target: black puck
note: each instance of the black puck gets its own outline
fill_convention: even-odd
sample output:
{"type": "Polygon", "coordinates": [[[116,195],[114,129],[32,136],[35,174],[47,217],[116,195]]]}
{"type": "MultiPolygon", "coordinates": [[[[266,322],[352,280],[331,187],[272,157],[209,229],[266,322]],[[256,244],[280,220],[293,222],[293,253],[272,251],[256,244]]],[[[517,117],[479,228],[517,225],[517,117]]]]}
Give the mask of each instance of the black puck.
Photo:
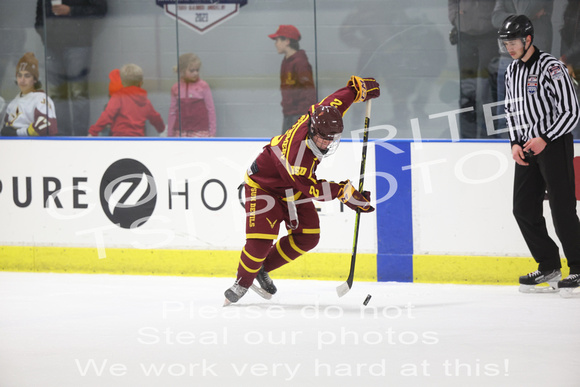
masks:
{"type": "Polygon", "coordinates": [[[366,306],[369,302],[372,296],[369,293],[363,303],[366,306]]]}

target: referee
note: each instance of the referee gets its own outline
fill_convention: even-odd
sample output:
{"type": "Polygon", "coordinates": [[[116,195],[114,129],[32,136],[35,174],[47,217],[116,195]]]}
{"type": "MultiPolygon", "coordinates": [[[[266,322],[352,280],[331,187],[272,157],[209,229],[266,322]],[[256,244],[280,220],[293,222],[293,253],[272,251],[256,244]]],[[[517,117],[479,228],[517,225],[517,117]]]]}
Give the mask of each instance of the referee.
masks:
{"type": "Polygon", "coordinates": [[[506,19],[498,32],[500,48],[511,55],[514,60],[507,69],[505,80],[506,89],[505,110],[509,128],[513,159],[516,161],[513,200],[513,213],[529,249],[539,266],[538,270],[519,278],[521,292],[557,291],[564,288],[569,292],[580,285],[580,223],[576,211],[576,205],[573,160],[574,156],[572,131],[579,120],[579,109],[577,97],[571,80],[564,65],[551,55],[540,50],[532,44],[534,34],[532,22],[525,15],[512,15],[506,19]],[[570,276],[561,281],[561,264],[558,246],[548,235],[543,210],[543,201],[547,190],[555,229],[562,246],[570,268],[570,276]],[[542,283],[548,283],[550,287],[535,287],[542,283]]]}

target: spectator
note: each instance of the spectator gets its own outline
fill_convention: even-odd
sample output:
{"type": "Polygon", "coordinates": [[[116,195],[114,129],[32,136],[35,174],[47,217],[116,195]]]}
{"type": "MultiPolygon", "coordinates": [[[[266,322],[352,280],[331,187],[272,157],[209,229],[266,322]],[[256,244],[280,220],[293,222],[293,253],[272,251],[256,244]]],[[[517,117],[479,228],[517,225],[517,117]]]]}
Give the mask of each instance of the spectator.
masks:
{"type": "MultiPolygon", "coordinates": [[[[383,92],[387,93],[388,103],[383,105],[379,112],[376,108],[374,122],[385,121],[397,128],[407,128],[412,118],[427,119],[430,95],[442,89],[433,80],[439,78],[448,61],[444,35],[440,33],[440,27],[430,22],[425,15],[431,12],[417,12],[417,5],[440,8],[437,2],[412,1],[398,2],[396,6],[384,6],[374,7],[370,10],[368,2],[352,2],[351,11],[345,15],[339,30],[339,38],[344,44],[357,53],[356,73],[367,73],[371,69],[379,83],[384,84],[383,92]]],[[[349,127],[359,128],[360,121],[354,114],[346,118],[350,123],[349,127]]]]}
{"type": "Polygon", "coordinates": [[[300,49],[299,42],[301,36],[297,28],[292,25],[280,25],[277,31],[273,34],[268,35],[271,39],[275,40],[275,46],[278,53],[284,55],[281,66],[280,75],[280,86],[282,97],[281,106],[282,104],[283,117],[282,134],[288,129],[303,115],[307,113],[311,105],[316,104],[316,94],[313,77],[312,68],[309,62],[305,51],[300,49]]]}
{"type": "Polygon", "coordinates": [[[457,44],[457,52],[460,81],[459,108],[473,110],[462,112],[459,116],[460,138],[479,138],[487,135],[483,110],[483,105],[493,101],[489,79],[488,68],[491,61],[497,54],[497,48],[495,39],[497,30],[491,23],[491,17],[495,4],[494,0],[473,1],[469,0],[448,0],[448,15],[453,28],[450,37],[450,44],[457,44]]]}
{"type": "Polygon", "coordinates": [[[4,123],[1,133],[2,136],[45,136],[54,135],[58,132],[54,105],[52,101],[41,88],[41,84],[39,81],[39,72],[38,61],[32,52],[28,52],[19,60],[16,70],[16,81],[20,91],[7,107],[4,123]]]}
{"type": "Polygon", "coordinates": [[[107,11],[107,0],[37,0],[36,21],[35,26],[45,46],[46,54],[47,80],[49,87],[49,94],[54,99],[56,109],[59,119],[61,135],[71,135],[86,136],[89,125],[90,113],[88,76],[90,71],[91,55],[91,48],[93,44],[93,20],[98,17],[103,17],[107,11]]]}
{"type": "Polygon", "coordinates": [[[163,132],[165,128],[163,120],[160,115],[153,107],[147,96],[147,92],[141,88],[143,81],[143,72],[141,68],[134,64],[126,64],[120,70],[120,74],[123,87],[112,95],[105,109],[95,124],[90,127],[89,132],[89,136],[97,136],[107,125],[111,125],[111,135],[114,136],[140,137],[145,136],[145,123],[148,119],[159,133],[163,132]]]}
{"type": "Polygon", "coordinates": [[[200,78],[201,61],[198,56],[192,53],[186,53],[179,56],[179,67],[174,69],[179,72],[179,82],[175,83],[171,90],[171,103],[169,111],[168,126],[168,136],[197,137],[215,137],[216,133],[216,117],[214,103],[210,87],[207,82],[200,78]]]}
{"type": "MultiPolygon", "coordinates": [[[[569,74],[571,76],[574,83],[576,92],[578,93],[578,84],[576,74],[580,74],[580,2],[576,1],[569,1],[564,13],[564,22],[561,31],[561,55],[560,60],[565,63],[569,74]]],[[[573,131],[574,138],[580,138],[580,124],[573,131]]]]}

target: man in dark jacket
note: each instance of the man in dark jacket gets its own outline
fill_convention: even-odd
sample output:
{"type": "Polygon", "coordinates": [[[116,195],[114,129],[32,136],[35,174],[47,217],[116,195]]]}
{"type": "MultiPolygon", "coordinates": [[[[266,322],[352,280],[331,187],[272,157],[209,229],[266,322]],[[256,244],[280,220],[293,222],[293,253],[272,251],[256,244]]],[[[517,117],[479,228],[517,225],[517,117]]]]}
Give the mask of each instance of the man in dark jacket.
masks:
{"type": "Polygon", "coordinates": [[[89,100],[88,75],[90,71],[93,21],[96,18],[103,17],[107,11],[107,0],[62,0],[61,4],[50,0],[37,0],[36,19],[35,26],[45,46],[48,90],[55,104],[56,113],[59,121],[59,134],[66,135],[86,136],[88,134],[90,109],[89,100]]]}
{"type": "Polygon", "coordinates": [[[457,45],[457,52],[460,82],[459,108],[468,110],[459,114],[459,128],[461,138],[481,138],[487,136],[483,106],[493,101],[489,79],[488,68],[491,61],[497,54],[497,48],[495,40],[496,31],[491,22],[491,14],[495,5],[494,0],[448,0],[448,18],[453,27],[449,43],[457,45]]]}

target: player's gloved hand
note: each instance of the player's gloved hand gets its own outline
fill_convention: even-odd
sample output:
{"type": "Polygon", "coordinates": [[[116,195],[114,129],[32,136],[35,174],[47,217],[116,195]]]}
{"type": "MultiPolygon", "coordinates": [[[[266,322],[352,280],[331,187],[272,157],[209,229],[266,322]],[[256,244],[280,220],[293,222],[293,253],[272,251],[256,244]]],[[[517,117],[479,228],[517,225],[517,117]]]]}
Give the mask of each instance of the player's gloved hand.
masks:
{"type": "MultiPolygon", "coordinates": [[[[33,124],[30,124],[28,128],[27,127],[27,132],[29,136],[39,136],[39,134],[35,128],[34,128],[33,124]]],[[[46,118],[44,118],[45,123],[46,122],[46,118]]]]}
{"type": "Polygon", "coordinates": [[[0,135],[3,136],[17,136],[17,132],[16,129],[10,126],[4,126],[0,132],[0,135]]]}
{"type": "Polygon", "coordinates": [[[371,192],[367,191],[360,192],[355,189],[350,181],[350,180],[338,183],[341,187],[338,194],[338,199],[348,207],[356,211],[360,210],[360,211],[368,213],[373,212],[375,209],[370,203],[371,192]]]}
{"type": "Polygon", "coordinates": [[[352,87],[357,94],[355,98],[354,103],[360,102],[379,97],[380,95],[380,90],[378,82],[373,78],[363,78],[353,75],[347,83],[347,87],[352,87]]]}

